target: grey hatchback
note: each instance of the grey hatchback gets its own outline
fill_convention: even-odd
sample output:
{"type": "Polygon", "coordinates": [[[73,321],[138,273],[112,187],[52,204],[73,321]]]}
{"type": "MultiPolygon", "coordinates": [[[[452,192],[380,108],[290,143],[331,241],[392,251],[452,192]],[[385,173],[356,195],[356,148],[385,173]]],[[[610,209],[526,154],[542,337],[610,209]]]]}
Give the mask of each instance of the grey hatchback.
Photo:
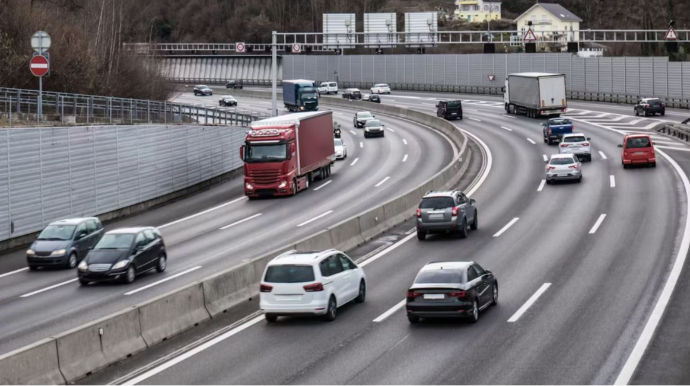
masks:
{"type": "Polygon", "coordinates": [[[416,212],[416,223],[417,235],[419,240],[425,240],[427,233],[456,233],[462,238],[468,237],[468,227],[473,230],[478,229],[478,212],[476,206],[476,201],[467,197],[463,192],[455,190],[453,191],[428,192],[422,199],[416,212]]]}
{"type": "Polygon", "coordinates": [[[79,218],[62,220],[51,223],[42,231],[26,252],[27,262],[30,269],[34,270],[40,267],[54,267],[75,268],[78,262],[86,256],[91,248],[99,241],[103,234],[103,227],[98,218],[91,217],[89,218],[79,218]]]}

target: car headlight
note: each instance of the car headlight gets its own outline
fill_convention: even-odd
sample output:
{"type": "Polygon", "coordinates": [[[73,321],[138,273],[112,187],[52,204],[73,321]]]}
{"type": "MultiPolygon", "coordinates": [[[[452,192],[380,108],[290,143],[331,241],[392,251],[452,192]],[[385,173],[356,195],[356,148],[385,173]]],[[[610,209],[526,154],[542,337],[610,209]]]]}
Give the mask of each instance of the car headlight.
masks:
{"type": "Polygon", "coordinates": [[[114,265],[113,265],[111,269],[120,269],[125,267],[129,264],[129,260],[123,260],[121,261],[120,261],[114,265]]]}
{"type": "Polygon", "coordinates": [[[26,254],[29,255],[35,255],[35,251],[30,249],[26,251],[26,254]]]}
{"type": "Polygon", "coordinates": [[[86,270],[88,269],[88,265],[86,261],[84,260],[83,260],[79,263],[78,268],[80,270],[86,270]]]}
{"type": "Polygon", "coordinates": [[[301,105],[300,110],[304,110],[304,106],[302,106],[301,105]]]}
{"type": "Polygon", "coordinates": [[[62,249],[54,251],[51,254],[51,256],[61,256],[65,255],[66,251],[65,249],[62,249]]]}
{"type": "Polygon", "coordinates": [[[253,186],[251,184],[247,183],[246,182],[245,187],[248,190],[253,190],[253,186]]]}
{"type": "Polygon", "coordinates": [[[285,188],[287,185],[287,181],[283,181],[279,184],[279,188],[285,188]]]}

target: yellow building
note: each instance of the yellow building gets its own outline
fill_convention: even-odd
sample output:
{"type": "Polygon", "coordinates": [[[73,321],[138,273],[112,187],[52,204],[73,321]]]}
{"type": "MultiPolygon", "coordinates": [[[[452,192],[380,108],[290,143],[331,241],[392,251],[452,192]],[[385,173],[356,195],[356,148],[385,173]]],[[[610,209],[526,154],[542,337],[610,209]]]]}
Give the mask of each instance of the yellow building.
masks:
{"type": "Polygon", "coordinates": [[[564,42],[573,41],[578,41],[578,34],[570,31],[579,31],[582,19],[558,4],[551,4],[537,3],[530,8],[516,19],[514,21],[517,25],[517,29],[524,34],[528,28],[528,22],[532,21],[532,29],[538,39],[554,36],[555,40],[564,42]]]}
{"type": "Polygon", "coordinates": [[[456,6],[455,15],[457,18],[464,19],[470,22],[483,22],[489,20],[497,20],[501,18],[501,0],[456,0],[456,6]]]}

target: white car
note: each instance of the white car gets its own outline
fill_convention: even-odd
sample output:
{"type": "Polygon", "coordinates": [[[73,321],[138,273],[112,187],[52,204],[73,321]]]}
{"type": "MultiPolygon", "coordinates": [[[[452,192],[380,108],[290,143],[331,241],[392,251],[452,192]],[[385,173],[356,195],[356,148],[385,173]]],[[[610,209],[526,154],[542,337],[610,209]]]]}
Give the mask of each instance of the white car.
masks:
{"type": "Polygon", "coordinates": [[[337,250],[332,249],[319,252],[306,252],[290,251],[280,255],[269,262],[264,272],[260,287],[260,307],[269,323],[276,322],[279,316],[289,316],[306,315],[321,316],[327,321],[335,320],[338,307],[353,301],[360,303],[364,302],[366,297],[366,277],[364,271],[359,267],[344,253],[337,250]]]}
{"type": "Polygon", "coordinates": [[[391,90],[388,84],[376,84],[370,89],[372,94],[390,94],[391,90]]]}
{"type": "Polygon", "coordinates": [[[579,184],[582,180],[582,174],[581,163],[576,155],[570,154],[553,154],[547,164],[545,174],[546,183],[549,184],[556,181],[577,181],[579,184]]]}
{"type": "Polygon", "coordinates": [[[318,88],[317,89],[318,93],[321,94],[338,94],[338,86],[336,82],[322,82],[318,88]]]}
{"type": "Polygon", "coordinates": [[[574,133],[570,134],[564,134],[559,145],[559,154],[574,154],[581,160],[586,160],[591,162],[591,148],[590,141],[592,140],[581,133],[574,133]]]}
{"type": "Polygon", "coordinates": [[[336,159],[343,159],[347,158],[347,148],[345,142],[340,138],[335,138],[334,141],[336,159]]]}

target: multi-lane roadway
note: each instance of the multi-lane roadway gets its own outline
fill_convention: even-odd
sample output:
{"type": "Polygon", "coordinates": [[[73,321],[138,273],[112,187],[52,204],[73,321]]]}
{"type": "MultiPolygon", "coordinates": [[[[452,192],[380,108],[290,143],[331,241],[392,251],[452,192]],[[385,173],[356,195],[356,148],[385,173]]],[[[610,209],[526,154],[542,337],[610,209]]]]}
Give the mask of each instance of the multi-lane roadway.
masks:
{"type": "MultiPolygon", "coordinates": [[[[635,383],[681,383],[688,375],[677,369],[669,379],[664,363],[680,366],[678,357],[669,357],[668,350],[682,349],[688,308],[681,300],[689,285],[686,272],[673,298],[669,286],[678,276],[689,245],[687,203],[690,147],[680,141],[654,133],[659,159],[657,168],[622,169],[618,145],[626,132],[647,132],[660,119],[679,120],[689,114],[669,109],[665,118],[632,118],[631,107],[571,101],[569,114],[576,122],[576,130],[592,138],[593,160],[583,164],[583,183],[544,185],[544,159],[558,149],[543,142],[538,120],[506,115],[499,99],[468,96],[463,103],[465,119],[454,123],[474,137],[485,154],[485,167],[468,194],[478,201],[480,228],[464,240],[439,236],[420,242],[410,233],[388,249],[363,262],[368,279],[367,303],[345,308],[333,324],[309,319],[287,319],[268,325],[251,305],[245,312],[248,318],[203,345],[169,356],[143,354],[117,369],[110,369],[84,381],[154,384],[345,384],[510,383],[571,384],[628,382],[636,369],[635,383]],[[405,293],[418,270],[428,261],[473,260],[494,272],[500,283],[499,304],[483,313],[475,325],[455,321],[409,324],[403,308],[405,293]],[[670,311],[653,337],[649,334],[665,304],[670,311]]],[[[381,98],[385,102],[434,114],[435,100],[450,97],[443,94],[397,92],[381,98]]],[[[238,98],[240,102],[269,107],[268,103],[238,98]]]]}

